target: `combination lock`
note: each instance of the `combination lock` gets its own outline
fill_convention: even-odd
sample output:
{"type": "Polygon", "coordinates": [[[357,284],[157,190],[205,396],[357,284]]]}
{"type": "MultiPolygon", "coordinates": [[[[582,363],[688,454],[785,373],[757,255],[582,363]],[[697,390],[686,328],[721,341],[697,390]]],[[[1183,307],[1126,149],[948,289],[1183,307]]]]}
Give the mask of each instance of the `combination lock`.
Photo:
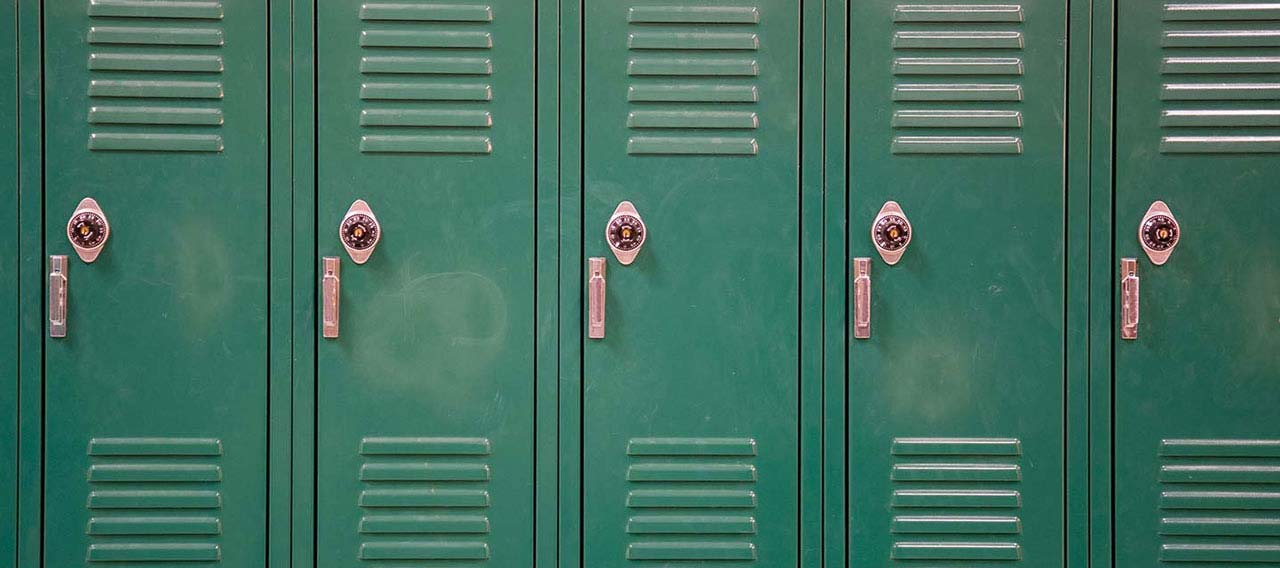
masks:
{"type": "Polygon", "coordinates": [[[1167,205],[1162,201],[1156,201],[1151,205],[1140,224],[1138,233],[1140,244],[1154,265],[1163,265],[1168,259],[1180,239],[1180,227],[1167,205]]]}
{"type": "Polygon", "coordinates": [[[873,222],[871,230],[871,236],[873,243],[880,255],[887,264],[894,265],[899,261],[912,239],[912,227],[899,205],[894,201],[888,201],[884,205],[873,222]]]}
{"type": "Polygon", "coordinates": [[[647,230],[643,221],[632,203],[628,201],[623,201],[617,206],[608,223],[605,233],[606,240],[615,256],[621,264],[628,265],[632,263],[643,245],[647,237],[647,230]]]}
{"type": "Polygon", "coordinates": [[[340,223],[339,232],[339,237],[344,247],[355,264],[364,264],[369,258],[380,239],[381,232],[378,220],[364,200],[355,200],[340,223]]]}
{"type": "Polygon", "coordinates": [[[101,252],[110,234],[110,226],[105,216],[95,199],[86,197],[79,204],[69,220],[66,229],[68,238],[73,248],[82,261],[89,263],[94,262],[101,252]]]}

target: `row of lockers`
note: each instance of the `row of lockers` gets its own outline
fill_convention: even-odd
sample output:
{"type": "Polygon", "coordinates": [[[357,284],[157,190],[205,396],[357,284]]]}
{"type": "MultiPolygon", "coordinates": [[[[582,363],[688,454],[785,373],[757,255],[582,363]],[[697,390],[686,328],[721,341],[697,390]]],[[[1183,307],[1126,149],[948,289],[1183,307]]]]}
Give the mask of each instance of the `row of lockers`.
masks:
{"type": "Polygon", "coordinates": [[[463,566],[595,568],[630,566],[1047,566],[1280,563],[1280,436],[1275,429],[1280,377],[1280,5],[1265,2],[981,3],[975,0],[593,0],[584,3],[517,0],[67,0],[18,0],[0,12],[0,109],[0,205],[14,228],[0,236],[1,334],[0,484],[0,566],[463,566]]]}

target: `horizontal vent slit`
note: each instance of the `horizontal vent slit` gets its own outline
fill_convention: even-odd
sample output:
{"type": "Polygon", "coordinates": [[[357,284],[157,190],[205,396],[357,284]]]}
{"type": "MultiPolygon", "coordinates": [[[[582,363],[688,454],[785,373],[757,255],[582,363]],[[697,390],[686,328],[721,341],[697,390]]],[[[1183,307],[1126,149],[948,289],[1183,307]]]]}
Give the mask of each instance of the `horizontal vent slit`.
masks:
{"type": "Polygon", "coordinates": [[[627,550],[627,559],[634,560],[698,561],[715,560],[733,561],[731,560],[748,561],[757,559],[755,545],[749,542],[704,542],[642,542],[629,544],[627,550]]]}
{"type": "Polygon", "coordinates": [[[633,85],[628,88],[628,100],[632,102],[676,102],[741,103],[753,103],[759,100],[758,88],[754,86],[718,85],[633,85]]]}
{"type": "Polygon", "coordinates": [[[185,517],[168,516],[164,517],[92,517],[89,521],[87,533],[91,535],[100,536],[143,535],[216,535],[221,533],[221,521],[215,517],[185,517]]]}
{"type": "Polygon", "coordinates": [[[404,110],[379,109],[361,111],[360,124],[364,126],[404,126],[427,127],[469,127],[486,128],[491,127],[493,123],[491,114],[487,111],[453,110],[404,110]]]}
{"type": "Polygon", "coordinates": [[[92,124],[193,125],[215,126],[223,124],[223,115],[221,110],[216,108],[194,108],[130,107],[113,107],[99,106],[90,108],[88,121],[92,124]]]}
{"type": "Polygon", "coordinates": [[[894,112],[891,124],[896,127],[959,128],[1017,128],[1022,126],[1022,117],[1019,111],[947,110],[903,110],[894,112]]]}
{"type": "Polygon", "coordinates": [[[359,531],[368,534],[484,534],[490,532],[489,518],[482,515],[369,515],[362,518],[359,531]]]}
{"type": "Polygon", "coordinates": [[[628,46],[632,49],[710,50],[756,50],[759,46],[758,36],[754,33],[743,32],[737,33],[689,32],[634,32],[629,35],[628,46]]]}
{"type": "Polygon", "coordinates": [[[893,153],[900,154],[1019,154],[1023,151],[1020,137],[992,136],[900,136],[894,138],[892,146],[893,153]]]}
{"type": "Polygon", "coordinates": [[[634,534],[755,534],[757,529],[755,518],[750,516],[712,515],[638,515],[630,518],[627,525],[627,532],[634,534]]]}
{"type": "Polygon", "coordinates": [[[364,481],[486,481],[490,479],[490,471],[489,466],[482,464],[437,464],[419,463],[417,464],[367,464],[362,466],[360,478],[364,481]]]}
{"type": "Polygon", "coordinates": [[[365,455],[487,455],[491,453],[490,441],[484,438],[388,438],[374,437],[363,439],[360,448],[360,454],[365,455]]]}
{"type": "Polygon", "coordinates": [[[223,148],[222,136],[212,135],[146,133],[91,133],[89,143],[90,150],[109,151],[211,152],[221,152],[223,148]]]}
{"type": "Polygon", "coordinates": [[[1012,31],[899,31],[894,34],[893,47],[903,49],[1021,49],[1023,45],[1023,37],[1020,32],[1012,31]]]}
{"type": "Polygon", "coordinates": [[[491,503],[488,491],[480,489],[369,489],[361,492],[359,502],[360,507],[376,508],[458,507],[487,507],[491,503]]]}
{"type": "Polygon", "coordinates": [[[628,493],[627,506],[633,508],[750,508],[756,506],[756,493],[750,490],[633,490],[628,493]]]}
{"type": "Polygon", "coordinates": [[[918,5],[897,5],[894,11],[894,22],[957,22],[980,23],[1002,23],[1023,21],[1023,12],[1020,5],[989,5],[922,4],[918,5]]]}
{"type": "Polygon", "coordinates": [[[375,30],[371,31],[363,31],[360,36],[360,46],[365,47],[403,47],[426,48],[460,48],[487,49],[493,46],[492,36],[488,32],[472,31],[414,31],[375,30]]]}
{"type": "Polygon", "coordinates": [[[946,57],[912,58],[902,57],[894,59],[893,72],[897,75],[1023,75],[1023,66],[1021,58],[983,58],[946,57]]]}
{"type": "Polygon", "coordinates": [[[369,135],[362,137],[360,147],[362,152],[371,153],[431,153],[454,154],[488,154],[492,152],[492,143],[490,138],[482,136],[438,136],[416,135],[369,135]]]}
{"type": "Polygon", "coordinates": [[[752,7],[712,6],[645,6],[629,8],[628,21],[632,23],[663,23],[678,24],[691,23],[714,24],[754,24],[760,22],[759,9],[752,7]]]}
{"type": "Polygon", "coordinates": [[[140,54],[95,54],[89,56],[89,69],[99,71],[179,72],[208,73],[218,73],[223,71],[223,60],[221,56],[207,55],[140,54]]]}
{"type": "Polygon", "coordinates": [[[667,58],[632,58],[628,65],[628,74],[634,76],[756,76],[760,73],[756,59],[689,59],[667,58]]]}
{"type": "Polygon", "coordinates": [[[629,154],[639,155],[758,155],[758,144],[755,138],[715,137],[689,137],[632,137],[628,142],[627,150],[629,154]]]}
{"type": "Polygon", "coordinates": [[[436,101],[488,101],[492,99],[492,90],[488,84],[447,84],[425,83],[366,83],[361,86],[361,98],[365,100],[413,100],[436,101]]]}
{"type": "Polygon", "coordinates": [[[896,84],[893,90],[893,100],[898,101],[961,102],[969,101],[982,102],[1014,102],[1023,100],[1021,85],[1011,84],[896,84]]]}
{"type": "Polygon", "coordinates": [[[360,69],[363,74],[414,74],[437,75],[489,75],[493,72],[491,59],[481,57],[417,57],[385,56],[367,56],[361,58],[360,69]]]}
{"type": "Polygon", "coordinates": [[[628,126],[633,128],[722,129],[756,129],[759,125],[758,114],[750,111],[634,111],[628,114],[628,126]]]}
{"type": "Polygon", "coordinates": [[[90,544],[87,560],[91,562],[212,562],[220,560],[220,550],[217,544],[197,543],[112,543],[108,544],[90,544]]]}
{"type": "Polygon", "coordinates": [[[165,98],[188,99],[221,99],[224,95],[222,83],[214,81],[177,81],[91,80],[88,94],[92,97],[117,98],[165,98]]]}
{"type": "Polygon", "coordinates": [[[458,22],[492,22],[493,16],[491,7],[484,5],[391,3],[366,3],[361,6],[360,18],[364,20],[458,22]]]}
{"type": "Polygon", "coordinates": [[[137,0],[90,0],[88,14],[93,17],[113,17],[216,20],[223,18],[224,13],[222,3],[214,1],[137,0]]]}

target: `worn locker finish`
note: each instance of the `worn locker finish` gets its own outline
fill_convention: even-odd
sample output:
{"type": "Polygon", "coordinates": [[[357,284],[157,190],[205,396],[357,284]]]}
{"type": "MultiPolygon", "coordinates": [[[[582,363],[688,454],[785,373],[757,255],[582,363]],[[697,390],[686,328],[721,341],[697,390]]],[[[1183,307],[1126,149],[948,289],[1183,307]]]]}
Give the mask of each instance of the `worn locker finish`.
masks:
{"type": "Polygon", "coordinates": [[[534,37],[535,5],[523,0],[495,0],[449,4],[418,2],[387,4],[345,0],[317,4],[317,234],[319,255],[342,258],[339,338],[317,340],[317,565],[327,567],[387,561],[478,561],[514,568],[533,564],[534,351],[534,37]],[[365,265],[352,263],[338,237],[339,223],[355,199],[364,199],[380,222],[382,237],[365,265]]]}
{"type": "Polygon", "coordinates": [[[267,279],[266,12],[263,3],[248,1],[144,3],[105,0],[94,2],[53,2],[44,4],[45,143],[44,232],[46,253],[69,255],[68,336],[45,339],[44,561],[49,566],[194,561],[243,566],[265,564],[267,279]],[[103,254],[91,265],[76,259],[67,238],[67,218],[84,196],[97,198],[112,225],[103,254]]]}
{"type": "Polygon", "coordinates": [[[1280,67],[1275,60],[1280,14],[1275,3],[1119,3],[1116,53],[1114,258],[1136,258],[1140,297],[1137,339],[1119,339],[1119,264],[1107,275],[1116,286],[1114,400],[1115,566],[1140,567],[1171,563],[1280,563],[1280,516],[1277,512],[1280,448],[1276,433],[1280,391],[1280,236],[1275,224],[1280,212],[1275,183],[1280,174],[1280,67]],[[1178,242],[1165,265],[1154,266],[1138,242],[1138,225],[1153,201],[1164,200],[1181,226],[1178,242]]]}
{"type": "Polygon", "coordinates": [[[796,1],[712,2],[611,0],[584,4],[583,168],[583,255],[607,258],[606,338],[589,341],[583,321],[583,565],[599,567],[638,564],[650,561],[782,566],[798,564],[798,488],[800,191],[798,181],[800,3],[796,1]],[[633,265],[622,266],[611,255],[603,234],[615,206],[631,200],[647,225],[648,238],[633,265]]]}
{"type": "Polygon", "coordinates": [[[1063,563],[1064,549],[1065,227],[1064,122],[1066,2],[922,4],[877,0],[849,5],[849,256],[871,258],[870,338],[854,339],[851,324],[848,366],[849,561],[851,565],[945,566],[993,561],[1049,566],[1063,563]],[[897,200],[914,230],[900,263],[889,267],[876,253],[869,231],[883,203],[897,200]]]}

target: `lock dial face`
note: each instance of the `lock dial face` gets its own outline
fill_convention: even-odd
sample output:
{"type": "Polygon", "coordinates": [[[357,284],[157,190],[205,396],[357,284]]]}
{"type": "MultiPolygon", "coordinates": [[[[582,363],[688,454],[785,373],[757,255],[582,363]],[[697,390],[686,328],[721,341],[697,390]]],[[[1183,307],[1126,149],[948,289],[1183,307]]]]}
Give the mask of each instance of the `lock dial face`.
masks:
{"type": "Polygon", "coordinates": [[[890,265],[896,264],[905,252],[912,239],[913,231],[910,222],[896,201],[887,201],[882,207],[872,224],[870,233],[875,248],[885,262],[890,265]]]}
{"type": "Polygon", "coordinates": [[[903,217],[896,215],[887,215],[878,219],[873,232],[876,246],[887,251],[896,251],[905,247],[910,240],[910,226],[903,217]]]}
{"type": "Polygon", "coordinates": [[[68,225],[68,236],[74,245],[80,247],[88,249],[100,246],[105,242],[108,229],[104,218],[95,212],[85,211],[74,215],[68,225]]]}
{"type": "Polygon", "coordinates": [[[1155,201],[1149,208],[1139,225],[1138,232],[1139,242],[1153,264],[1159,266],[1167,262],[1174,249],[1177,245],[1181,235],[1179,224],[1166,203],[1162,201],[1155,201]]]}
{"type": "Polygon", "coordinates": [[[378,220],[366,202],[358,199],[352,203],[339,225],[338,236],[349,256],[357,264],[365,264],[372,254],[381,237],[381,230],[378,220]]]}
{"type": "Polygon", "coordinates": [[[345,218],[341,227],[341,234],[344,245],[352,249],[362,251],[372,248],[378,240],[378,225],[371,216],[363,214],[354,214],[345,218]]]}
{"type": "Polygon", "coordinates": [[[644,226],[640,219],[631,215],[619,215],[609,223],[608,236],[610,246],[623,251],[631,251],[640,247],[643,243],[645,232],[644,226]]]}
{"type": "Polygon", "coordinates": [[[614,255],[622,265],[628,265],[633,262],[647,238],[647,229],[639,214],[632,203],[628,201],[622,201],[617,207],[610,218],[605,230],[605,239],[614,255]]]}
{"type": "Polygon", "coordinates": [[[1144,246],[1156,251],[1165,251],[1171,249],[1176,243],[1178,239],[1178,227],[1172,218],[1166,215],[1156,215],[1147,219],[1143,224],[1141,233],[1144,246]]]}
{"type": "Polygon", "coordinates": [[[87,263],[94,262],[103,249],[110,235],[110,227],[105,214],[94,199],[86,197],[80,202],[68,221],[66,228],[66,233],[71,245],[81,260],[87,263]]]}

